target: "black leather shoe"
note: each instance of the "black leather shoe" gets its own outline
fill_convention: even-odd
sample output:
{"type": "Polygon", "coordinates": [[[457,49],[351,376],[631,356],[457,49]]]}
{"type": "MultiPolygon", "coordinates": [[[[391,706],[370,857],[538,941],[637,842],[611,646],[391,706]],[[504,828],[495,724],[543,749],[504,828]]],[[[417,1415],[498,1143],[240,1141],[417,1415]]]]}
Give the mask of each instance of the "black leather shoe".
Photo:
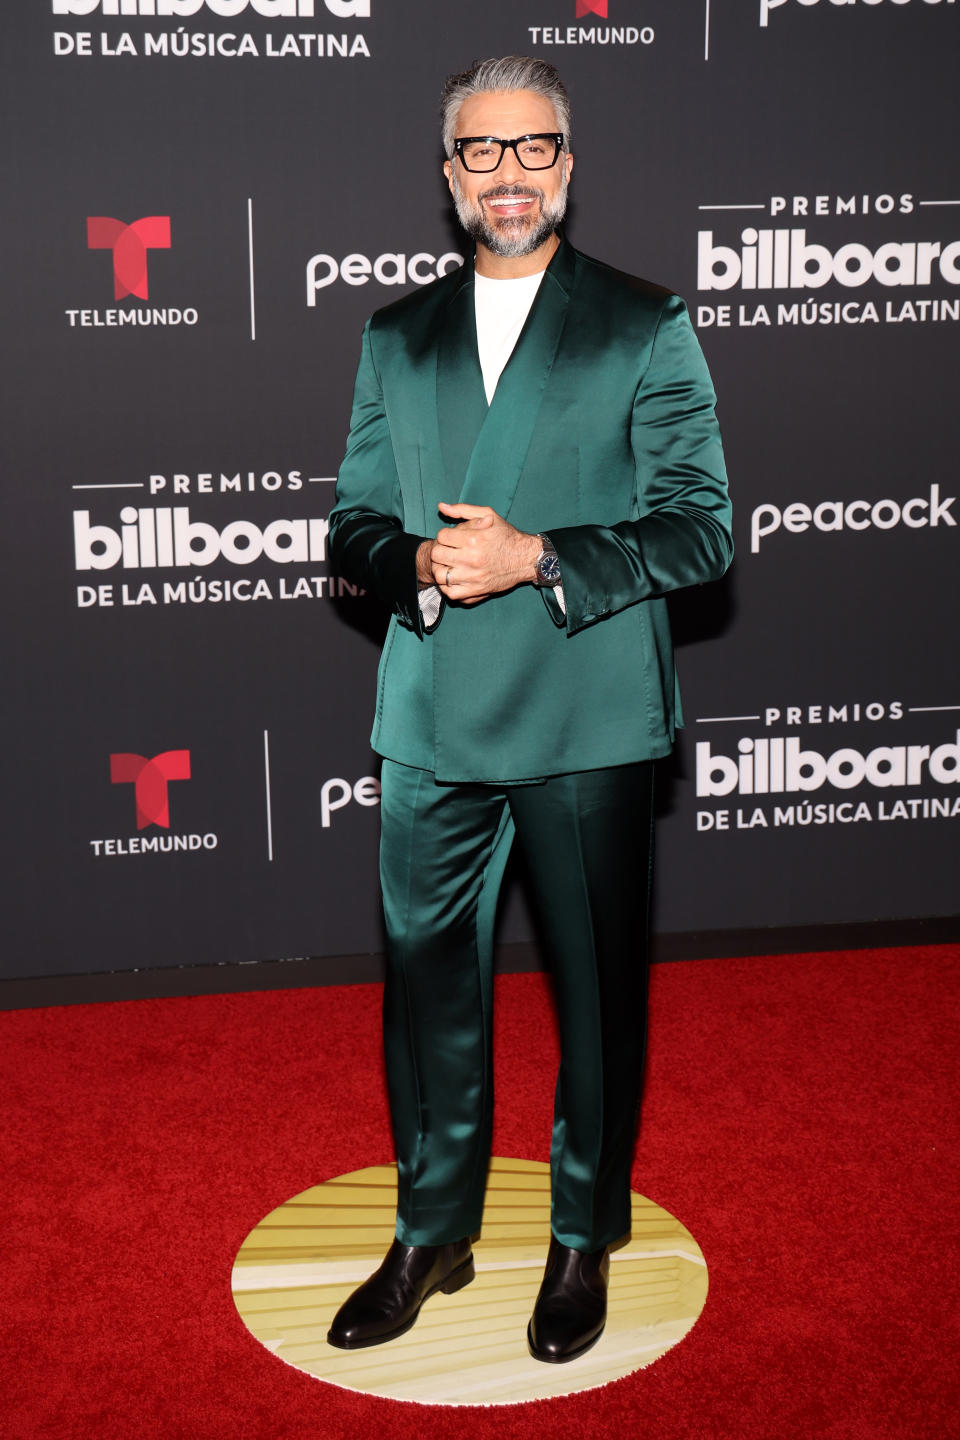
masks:
{"type": "Polygon", "coordinates": [[[600,1337],[605,1325],[609,1257],[606,1247],[591,1253],[583,1253],[562,1244],[552,1236],[543,1280],[527,1332],[529,1351],[536,1359],[551,1363],[564,1363],[583,1355],[600,1337]]]}
{"type": "Polygon", "coordinates": [[[395,1240],[378,1270],[347,1299],[336,1314],[327,1336],[328,1343],[338,1348],[353,1349],[379,1344],[401,1335],[412,1327],[425,1300],[438,1291],[454,1293],[472,1281],[475,1273],[470,1240],[466,1239],[438,1246],[407,1246],[395,1240]]]}

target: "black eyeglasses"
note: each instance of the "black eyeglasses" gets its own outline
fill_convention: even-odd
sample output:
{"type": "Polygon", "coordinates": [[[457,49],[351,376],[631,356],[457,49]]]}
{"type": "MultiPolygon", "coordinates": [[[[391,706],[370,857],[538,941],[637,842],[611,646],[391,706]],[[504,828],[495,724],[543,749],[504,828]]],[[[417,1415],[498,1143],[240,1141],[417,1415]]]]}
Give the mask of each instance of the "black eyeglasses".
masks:
{"type": "Polygon", "coordinates": [[[503,139],[496,137],[464,137],[454,140],[454,150],[466,170],[472,172],[492,172],[498,168],[507,149],[513,150],[521,166],[527,170],[541,170],[551,168],[555,163],[563,145],[564,137],[561,133],[530,134],[513,139],[503,139]]]}

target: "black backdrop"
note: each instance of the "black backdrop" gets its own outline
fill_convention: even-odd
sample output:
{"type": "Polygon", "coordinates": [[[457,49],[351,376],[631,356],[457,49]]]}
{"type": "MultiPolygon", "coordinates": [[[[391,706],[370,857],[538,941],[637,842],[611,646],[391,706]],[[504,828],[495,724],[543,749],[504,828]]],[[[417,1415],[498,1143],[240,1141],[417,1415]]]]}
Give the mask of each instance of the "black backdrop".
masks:
{"type": "MultiPolygon", "coordinates": [[[[956,910],[960,689],[957,680],[957,339],[960,323],[960,179],[956,163],[958,7],[953,0],[688,0],[492,0],[482,8],[399,0],[7,0],[1,18],[6,111],[2,498],[7,919],[3,974],[11,977],[309,955],[339,957],[378,949],[376,763],[367,744],[382,615],[329,571],[323,541],[364,317],[463,254],[441,177],[435,102],[444,73],[486,54],[541,53],[559,65],[573,97],[576,164],[568,233],[580,249],[679,290],[689,302],[715,377],[737,513],[735,568],[723,583],[674,599],[687,726],[664,796],[656,915],[661,933],[947,915],[956,910]]],[[[503,936],[524,938],[528,921],[514,893],[503,936]]]]}

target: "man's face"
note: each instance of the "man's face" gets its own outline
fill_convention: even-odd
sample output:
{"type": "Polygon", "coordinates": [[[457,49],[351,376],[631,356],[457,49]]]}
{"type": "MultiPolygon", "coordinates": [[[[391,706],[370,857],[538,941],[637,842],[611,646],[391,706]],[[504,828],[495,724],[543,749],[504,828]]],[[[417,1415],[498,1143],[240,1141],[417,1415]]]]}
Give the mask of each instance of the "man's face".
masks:
{"type": "MultiPolygon", "coordinates": [[[[443,166],[459,219],[467,233],[497,256],[516,257],[532,254],[552,235],[565,214],[567,183],[573,166],[573,156],[561,153],[552,169],[535,171],[524,170],[512,149],[507,149],[497,171],[481,173],[466,171],[457,156],[443,166]]],[[[529,134],[557,132],[559,128],[553,106],[546,98],[529,90],[478,94],[465,101],[458,112],[455,137],[480,136],[514,138],[529,134]]]]}

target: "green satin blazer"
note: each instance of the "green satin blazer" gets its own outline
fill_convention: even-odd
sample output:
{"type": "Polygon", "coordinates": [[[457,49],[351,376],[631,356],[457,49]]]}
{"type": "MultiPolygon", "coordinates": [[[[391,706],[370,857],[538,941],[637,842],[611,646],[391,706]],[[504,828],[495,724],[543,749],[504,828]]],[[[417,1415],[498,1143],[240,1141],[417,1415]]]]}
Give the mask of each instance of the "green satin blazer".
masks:
{"type": "Polygon", "coordinates": [[[681,717],[664,593],[720,577],[731,559],[730,508],[712,382],[684,305],[678,296],[588,258],[561,241],[488,408],[478,359],[472,263],[377,312],[365,328],[348,443],[329,526],[334,569],[379,595],[393,610],[380,664],[372,745],[382,756],[435,772],[441,781],[512,782],[660,757],[669,751],[681,717]],[[415,551],[446,522],[436,509],[440,500],[489,505],[523,531],[548,533],[560,556],[565,616],[552,592],[525,585],[475,606],[444,605],[437,624],[427,632],[418,609],[415,551]]]}

